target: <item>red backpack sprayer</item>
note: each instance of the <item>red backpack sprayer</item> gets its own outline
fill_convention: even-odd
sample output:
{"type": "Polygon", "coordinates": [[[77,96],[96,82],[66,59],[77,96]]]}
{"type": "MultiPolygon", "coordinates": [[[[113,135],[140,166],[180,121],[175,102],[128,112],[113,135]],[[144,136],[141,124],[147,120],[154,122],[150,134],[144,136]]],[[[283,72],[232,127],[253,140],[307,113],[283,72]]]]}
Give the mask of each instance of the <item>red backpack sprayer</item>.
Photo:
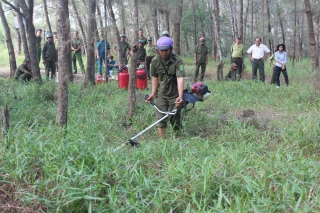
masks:
{"type": "MultiPolygon", "coordinates": [[[[155,122],[143,130],[133,137],[128,140],[123,144],[115,149],[114,151],[116,151],[120,149],[126,145],[136,146],[140,145],[136,139],[137,138],[156,125],[160,122],[167,118],[170,115],[174,115],[180,110],[184,108],[186,112],[187,111],[191,110],[194,106],[196,101],[201,101],[201,102],[205,100],[209,97],[211,92],[206,85],[202,82],[197,82],[192,85],[191,89],[185,89],[183,94],[184,96],[184,103],[182,107],[176,108],[169,112],[165,112],[160,110],[158,106],[152,101],[150,101],[150,104],[159,112],[165,115],[160,119],[155,122]],[[192,104],[191,108],[187,109],[187,104],[192,104]]],[[[145,97],[146,100],[149,96],[148,93],[145,97]]],[[[183,120],[183,115],[182,118],[183,120]]]]}

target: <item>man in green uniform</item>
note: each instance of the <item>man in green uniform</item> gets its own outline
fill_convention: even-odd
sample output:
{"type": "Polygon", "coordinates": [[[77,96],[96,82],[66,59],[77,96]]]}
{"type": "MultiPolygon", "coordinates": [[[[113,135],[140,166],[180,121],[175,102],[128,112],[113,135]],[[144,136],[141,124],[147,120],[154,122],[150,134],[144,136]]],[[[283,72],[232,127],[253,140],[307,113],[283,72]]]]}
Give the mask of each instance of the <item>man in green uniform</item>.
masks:
{"type": "Polygon", "coordinates": [[[236,40],[236,43],[232,45],[231,50],[231,63],[233,63],[237,64],[238,69],[236,75],[236,80],[240,80],[242,75],[243,58],[244,56],[244,47],[241,41],[241,37],[239,35],[236,40]]]}
{"type": "Polygon", "coordinates": [[[147,39],[145,36],[144,38],[143,31],[142,29],[139,29],[139,40],[142,40],[143,42],[144,47],[147,43],[147,39]]]}
{"type": "Polygon", "coordinates": [[[194,64],[196,65],[196,69],[194,78],[194,82],[197,82],[197,80],[199,73],[199,69],[201,65],[201,68],[200,81],[204,81],[203,80],[206,68],[206,66],[208,62],[208,54],[209,52],[207,47],[205,44],[205,39],[206,38],[202,37],[200,39],[200,45],[197,46],[194,51],[194,64]]]}
{"type": "Polygon", "coordinates": [[[32,72],[29,68],[30,61],[29,59],[25,59],[23,63],[24,64],[21,64],[18,68],[15,73],[15,78],[16,80],[21,79],[23,81],[30,81],[30,80],[32,77],[32,72]]]}
{"type": "MultiPolygon", "coordinates": [[[[184,82],[185,72],[183,62],[181,58],[177,55],[172,52],[173,43],[171,38],[165,37],[161,37],[157,42],[157,48],[159,51],[159,55],[152,60],[151,64],[152,86],[152,93],[147,99],[148,102],[156,97],[158,97],[156,101],[159,108],[163,111],[172,111],[176,107],[178,107],[182,105],[184,101],[183,98],[184,82]]],[[[169,120],[175,131],[181,129],[180,111],[178,111],[175,115],[169,116],[169,120]]],[[[158,123],[158,133],[160,137],[165,137],[168,118],[158,123]]],[[[158,119],[162,118],[165,114],[159,113],[157,115],[158,119]]]]}
{"type": "Polygon", "coordinates": [[[236,63],[232,63],[231,66],[231,68],[227,75],[225,76],[225,80],[228,80],[235,81],[237,77],[238,69],[237,65],[236,63]]]}
{"type": "Polygon", "coordinates": [[[48,33],[47,36],[47,41],[44,45],[42,52],[43,65],[44,63],[45,65],[45,74],[47,81],[49,78],[49,73],[51,70],[51,78],[53,79],[55,76],[56,70],[56,66],[55,64],[57,60],[57,52],[54,43],[53,39],[53,35],[50,33],[48,33]]]}
{"type": "Polygon", "coordinates": [[[156,45],[152,44],[152,37],[148,37],[147,42],[148,40],[148,44],[145,46],[146,52],[146,65],[148,73],[148,78],[150,81],[150,66],[152,59],[156,54],[156,51],[155,46],[156,45]]]}
{"type": "Polygon", "coordinates": [[[129,55],[131,49],[129,44],[130,43],[126,42],[126,36],[123,34],[121,34],[120,37],[120,63],[124,64],[128,64],[128,60],[127,56],[129,55]]]}
{"type": "Polygon", "coordinates": [[[143,44],[143,40],[139,40],[138,42],[137,53],[137,65],[139,66],[140,64],[144,64],[145,62],[146,55],[146,51],[143,44]]]}
{"type": "Polygon", "coordinates": [[[40,65],[41,57],[41,43],[42,37],[41,39],[42,30],[40,29],[39,28],[36,32],[36,46],[37,56],[38,62],[40,65]]]}
{"type": "Polygon", "coordinates": [[[83,45],[82,39],[79,38],[78,35],[79,34],[78,31],[75,31],[74,33],[74,37],[73,37],[71,46],[72,54],[73,69],[73,73],[76,74],[77,72],[77,68],[76,61],[78,61],[78,63],[81,69],[82,74],[86,73],[85,72],[85,71],[82,59],[81,51],[82,43],[83,45]]]}

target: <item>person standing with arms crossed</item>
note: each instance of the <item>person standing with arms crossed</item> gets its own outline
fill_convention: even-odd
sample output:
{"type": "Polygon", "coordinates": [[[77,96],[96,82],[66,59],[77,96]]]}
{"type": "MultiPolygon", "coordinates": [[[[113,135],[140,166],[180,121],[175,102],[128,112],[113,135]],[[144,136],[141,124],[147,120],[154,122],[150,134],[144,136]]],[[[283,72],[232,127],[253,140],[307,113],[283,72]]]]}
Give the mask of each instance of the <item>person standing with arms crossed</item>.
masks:
{"type": "Polygon", "coordinates": [[[77,68],[76,61],[78,61],[78,63],[81,69],[82,74],[85,74],[85,71],[82,59],[81,51],[82,43],[83,45],[82,39],[79,38],[78,35],[79,34],[78,31],[75,31],[74,33],[74,37],[73,37],[71,46],[72,54],[73,70],[73,74],[76,74],[77,72],[77,68]]]}
{"type": "Polygon", "coordinates": [[[205,39],[206,38],[202,37],[200,39],[200,45],[197,45],[194,51],[194,64],[196,65],[196,69],[194,78],[194,82],[197,82],[197,80],[199,73],[199,68],[201,67],[200,81],[203,81],[205,72],[206,70],[206,66],[208,63],[208,49],[206,45],[205,44],[205,39]]]}
{"type": "Polygon", "coordinates": [[[51,70],[51,79],[55,78],[56,70],[57,52],[53,39],[53,35],[50,33],[48,33],[47,36],[47,41],[44,45],[42,52],[42,55],[43,63],[45,66],[45,71],[46,79],[49,80],[49,73],[51,70]]]}
{"type": "Polygon", "coordinates": [[[252,45],[247,51],[248,54],[252,64],[252,78],[253,80],[257,80],[257,69],[259,69],[260,80],[261,82],[265,82],[264,62],[264,61],[268,56],[270,52],[270,51],[267,46],[266,46],[263,44],[261,44],[261,39],[260,37],[256,37],[255,41],[255,45],[252,45]]]}
{"type": "Polygon", "coordinates": [[[130,54],[130,50],[131,50],[129,43],[126,40],[126,36],[123,34],[121,34],[120,37],[120,55],[119,62],[126,65],[128,64],[128,55],[130,54]]]}
{"type": "MultiPolygon", "coordinates": [[[[159,51],[159,55],[152,60],[151,64],[152,86],[152,90],[151,94],[146,101],[149,102],[157,97],[156,101],[159,108],[163,111],[172,111],[176,107],[182,106],[183,102],[184,102],[183,98],[184,82],[185,72],[183,62],[181,58],[177,54],[172,53],[173,45],[172,39],[167,37],[160,37],[157,42],[157,48],[159,51]]],[[[170,122],[176,132],[181,129],[180,110],[178,110],[176,114],[169,117],[170,122]]],[[[168,118],[158,124],[158,133],[160,137],[164,138],[166,134],[166,130],[168,118]]],[[[158,112],[157,117],[159,119],[165,115],[158,112]]]]}
{"type": "Polygon", "coordinates": [[[235,63],[237,65],[236,80],[240,80],[242,76],[243,59],[244,55],[244,44],[243,46],[241,39],[242,41],[241,36],[238,36],[236,39],[236,43],[232,45],[231,50],[231,63],[235,63]]]}

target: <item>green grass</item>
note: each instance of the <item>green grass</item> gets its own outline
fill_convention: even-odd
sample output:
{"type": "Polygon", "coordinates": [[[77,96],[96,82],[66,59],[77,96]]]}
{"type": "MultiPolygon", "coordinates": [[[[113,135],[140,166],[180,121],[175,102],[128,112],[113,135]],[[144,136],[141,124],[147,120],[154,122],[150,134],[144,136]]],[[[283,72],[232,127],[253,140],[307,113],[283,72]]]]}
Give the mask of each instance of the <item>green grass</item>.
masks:
{"type": "MultiPolygon", "coordinates": [[[[0,150],[0,165],[1,185],[9,184],[15,187],[15,196],[23,203],[24,207],[42,204],[47,212],[319,212],[320,172],[319,161],[320,149],[319,106],[320,102],[319,97],[314,95],[309,80],[310,66],[307,60],[293,68],[288,67],[291,86],[278,89],[272,86],[250,81],[234,82],[217,82],[213,80],[206,81],[212,93],[211,97],[204,102],[197,102],[196,107],[185,116],[183,134],[177,138],[169,128],[166,140],[158,139],[156,127],[138,138],[141,146],[138,150],[127,147],[113,153],[115,148],[151,124],[155,121],[155,110],[143,100],[144,94],[151,91],[137,91],[137,112],[131,128],[127,128],[123,125],[128,111],[127,91],[118,89],[116,82],[85,89],[76,83],[69,85],[69,116],[67,129],[60,129],[55,122],[57,105],[55,96],[56,84],[48,81],[42,85],[28,84],[19,84],[11,80],[0,79],[0,106],[9,105],[11,124],[7,141],[2,140],[0,150]],[[259,117],[269,120],[265,128],[259,128],[239,121],[238,116],[246,109],[253,109],[259,117]],[[228,118],[228,123],[222,123],[219,118],[222,114],[228,118]]],[[[188,76],[192,76],[194,67],[191,58],[185,58],[185,62],[188,76]]],[[[215,78],[215,63],[210,61],[208,71],[215,78]]],[[[270,67],[266,66],[267,75],[271,74],[270,67]]],[[[247,68],[251,70],[250,64],[246,61],[247,68]]],[[[225,73],[229,66],[226,60],[225,73]]]]}

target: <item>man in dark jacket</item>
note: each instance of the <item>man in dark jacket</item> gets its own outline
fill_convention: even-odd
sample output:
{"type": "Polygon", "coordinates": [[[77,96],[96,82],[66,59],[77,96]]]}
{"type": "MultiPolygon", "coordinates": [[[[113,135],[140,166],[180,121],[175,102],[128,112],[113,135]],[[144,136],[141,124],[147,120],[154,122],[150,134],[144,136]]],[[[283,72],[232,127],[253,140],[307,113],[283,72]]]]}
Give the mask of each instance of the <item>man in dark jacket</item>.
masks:
{"type": "Polygon", "coordinates": [[[32,77],[32,73],[28,66],[29,66],[30,62],[29,59],[25,59],[23,63],[24,64],[21,64],[18,68],[15,73],[15,78],[16,80],[21,79],[23,81],[30,81],[30,80],[32,77]]]}
{"type": "Polygon", "coordinates": [[[57,60],[57,53],[53,39],[53,35],[50,33],[48,33],[47,36],[47,41],[44,46],[42,52],[43,65],[44,63],[45,65],[45,74],[47,81],[49,78],[49,73],[51,70],[51,78],[54,78],[55,76],[56,70],[56,66],[55,64],[57,60]]]}

